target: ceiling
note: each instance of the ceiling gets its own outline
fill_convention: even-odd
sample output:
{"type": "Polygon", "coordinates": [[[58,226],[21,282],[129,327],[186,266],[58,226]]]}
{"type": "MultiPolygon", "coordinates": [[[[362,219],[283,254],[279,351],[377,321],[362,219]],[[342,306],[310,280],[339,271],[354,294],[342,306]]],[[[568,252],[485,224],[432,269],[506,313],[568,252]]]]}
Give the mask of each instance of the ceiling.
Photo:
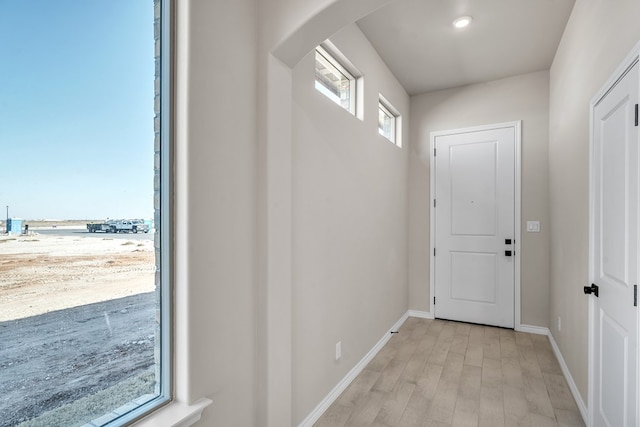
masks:
{"type": "Polygon", "coordinates": [[[575,0],[397,0],[360,20],[357,24],[393,73],[410,95],[494,80],[525,73],[549,69],[575,0]],[[463,14],[474,17],[471,25],[463,29],[454,29],[452,22],[463,14]]]}

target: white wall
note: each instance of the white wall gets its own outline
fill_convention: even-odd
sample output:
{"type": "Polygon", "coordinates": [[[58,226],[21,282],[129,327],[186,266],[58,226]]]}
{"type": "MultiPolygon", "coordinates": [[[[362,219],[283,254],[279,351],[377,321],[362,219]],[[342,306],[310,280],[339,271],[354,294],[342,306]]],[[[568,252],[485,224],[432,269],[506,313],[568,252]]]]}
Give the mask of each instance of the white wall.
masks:
{"type": "Polygon", "coordinates": [[[214,403],[203,413],[202,426],[250,426],[256,424],[256,179],[256,56],[257,46],[255,5],[253,0],[235,0],[231,2],[179,2],[177,11],[176,130],[176,281],[175,302],[177,319],[175,333],[177,396],[191,403],[202,397],[209,397],[214,403]]]}
{"type": "Polygon", "coordinates": [[[429,312],[430,254],[430,183],[429,154],[430,132],[504,122],[522,120],[522,223],[531,220],[541,220],[541,233],[521,233],[521,322],[525,324],[548,327],[549,270],[548,171],[548,111],[549,73],[542,71],[496,81],[418,95],[411,98],[409,205],[409,259],[410,309],[429,312]]]}
{"type": "Polygon", "coordinates": [[[583,294],[582,287],[588,284],[588,194],[589,102],[640,38],[640,1],[577,0],[550,71],[550,140],[549,149],[550,169],[551,269],[550,320],[551,330],[583,398],[587,400],[587,353],[588,347],[587,328],[588,324],[587,299],[583,294]],[[557,316],[562,316],[562,332],[557,329],[557,316]]]}
{"type": "Polygon", "coordinates": [[[301,422],[407,310],[407,198],[409,97],[384,64],[356,25],[350,25],[330,39],[364,76],[364,121],[360,120],[335,104],[314,88],[314,53],[310,53],[293,69],[293,395],[294,423],[301,422]],[[402,114],[405,147],[399,148],[378,134],[377,127],[379,92],[402,114]],[[342,341],[343,358],[335,362],[335,344],[342,341]]]}

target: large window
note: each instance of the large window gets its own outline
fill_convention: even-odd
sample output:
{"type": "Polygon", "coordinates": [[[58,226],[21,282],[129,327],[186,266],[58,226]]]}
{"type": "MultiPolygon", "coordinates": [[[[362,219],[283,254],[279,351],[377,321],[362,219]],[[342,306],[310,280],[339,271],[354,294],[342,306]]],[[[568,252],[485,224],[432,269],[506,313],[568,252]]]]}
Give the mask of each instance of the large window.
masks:
{"type": "Polygon", "coordinates": [[[170,212],[169,69],[169,0],[26,0],[0,2],[0,200],[4,216],[0,229],[0,427],[119,426],[130,422],[170,400],[169,321],[170,212]]]}

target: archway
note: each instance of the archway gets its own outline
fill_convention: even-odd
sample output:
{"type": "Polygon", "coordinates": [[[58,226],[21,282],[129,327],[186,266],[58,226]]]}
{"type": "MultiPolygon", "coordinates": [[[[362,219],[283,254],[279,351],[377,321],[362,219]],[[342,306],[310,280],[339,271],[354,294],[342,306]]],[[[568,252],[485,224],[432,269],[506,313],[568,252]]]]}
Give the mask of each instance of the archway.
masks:
{"type": "Polygon", "coordinates": [[[258,419],[264,425],[270,427],[291,426],[296,420],[292,420],[292,353],[293,349],[292,336],[292,219],[292,69],[306,54],[343,27],[356,21],[393,0],[326,0],[320,9],[302,5],[294,0],[289,0],[278,9],[283,14],[304,16],[300,25],[293,24],[288,28],[282,28],[273,21],[286,22],[286,17],[279,16],[277,20],[266,12],[260,17],[267,20],[260,33],[261,45],[259,51],[258,118],[259,152],[258,189],[259,271],[258,294],[259,341],[258,345],[259,399],[258,419]],[[278,34],[287,34],[283,39],[270,45],[270,41],[277,39],[278,34]]]}

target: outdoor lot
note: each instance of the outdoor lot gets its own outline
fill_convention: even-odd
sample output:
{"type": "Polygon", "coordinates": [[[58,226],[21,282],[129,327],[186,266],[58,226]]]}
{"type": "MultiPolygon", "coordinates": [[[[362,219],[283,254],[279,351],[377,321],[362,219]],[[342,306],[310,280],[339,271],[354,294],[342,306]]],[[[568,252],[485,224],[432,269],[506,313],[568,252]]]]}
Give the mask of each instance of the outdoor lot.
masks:
{"type": "Polygon", "coordinates": [[[153,378],[156,308],[154,286],[155,267],[153,241],[148,239],[113,238],[107,235],[101,238],[38,234],[30,236],[0,237],[0,415],[0,426],[7,427],[41,415],[54,408],[111,387],[133,377],[144,378],[140,394],[153,392],[153,378]]]}

